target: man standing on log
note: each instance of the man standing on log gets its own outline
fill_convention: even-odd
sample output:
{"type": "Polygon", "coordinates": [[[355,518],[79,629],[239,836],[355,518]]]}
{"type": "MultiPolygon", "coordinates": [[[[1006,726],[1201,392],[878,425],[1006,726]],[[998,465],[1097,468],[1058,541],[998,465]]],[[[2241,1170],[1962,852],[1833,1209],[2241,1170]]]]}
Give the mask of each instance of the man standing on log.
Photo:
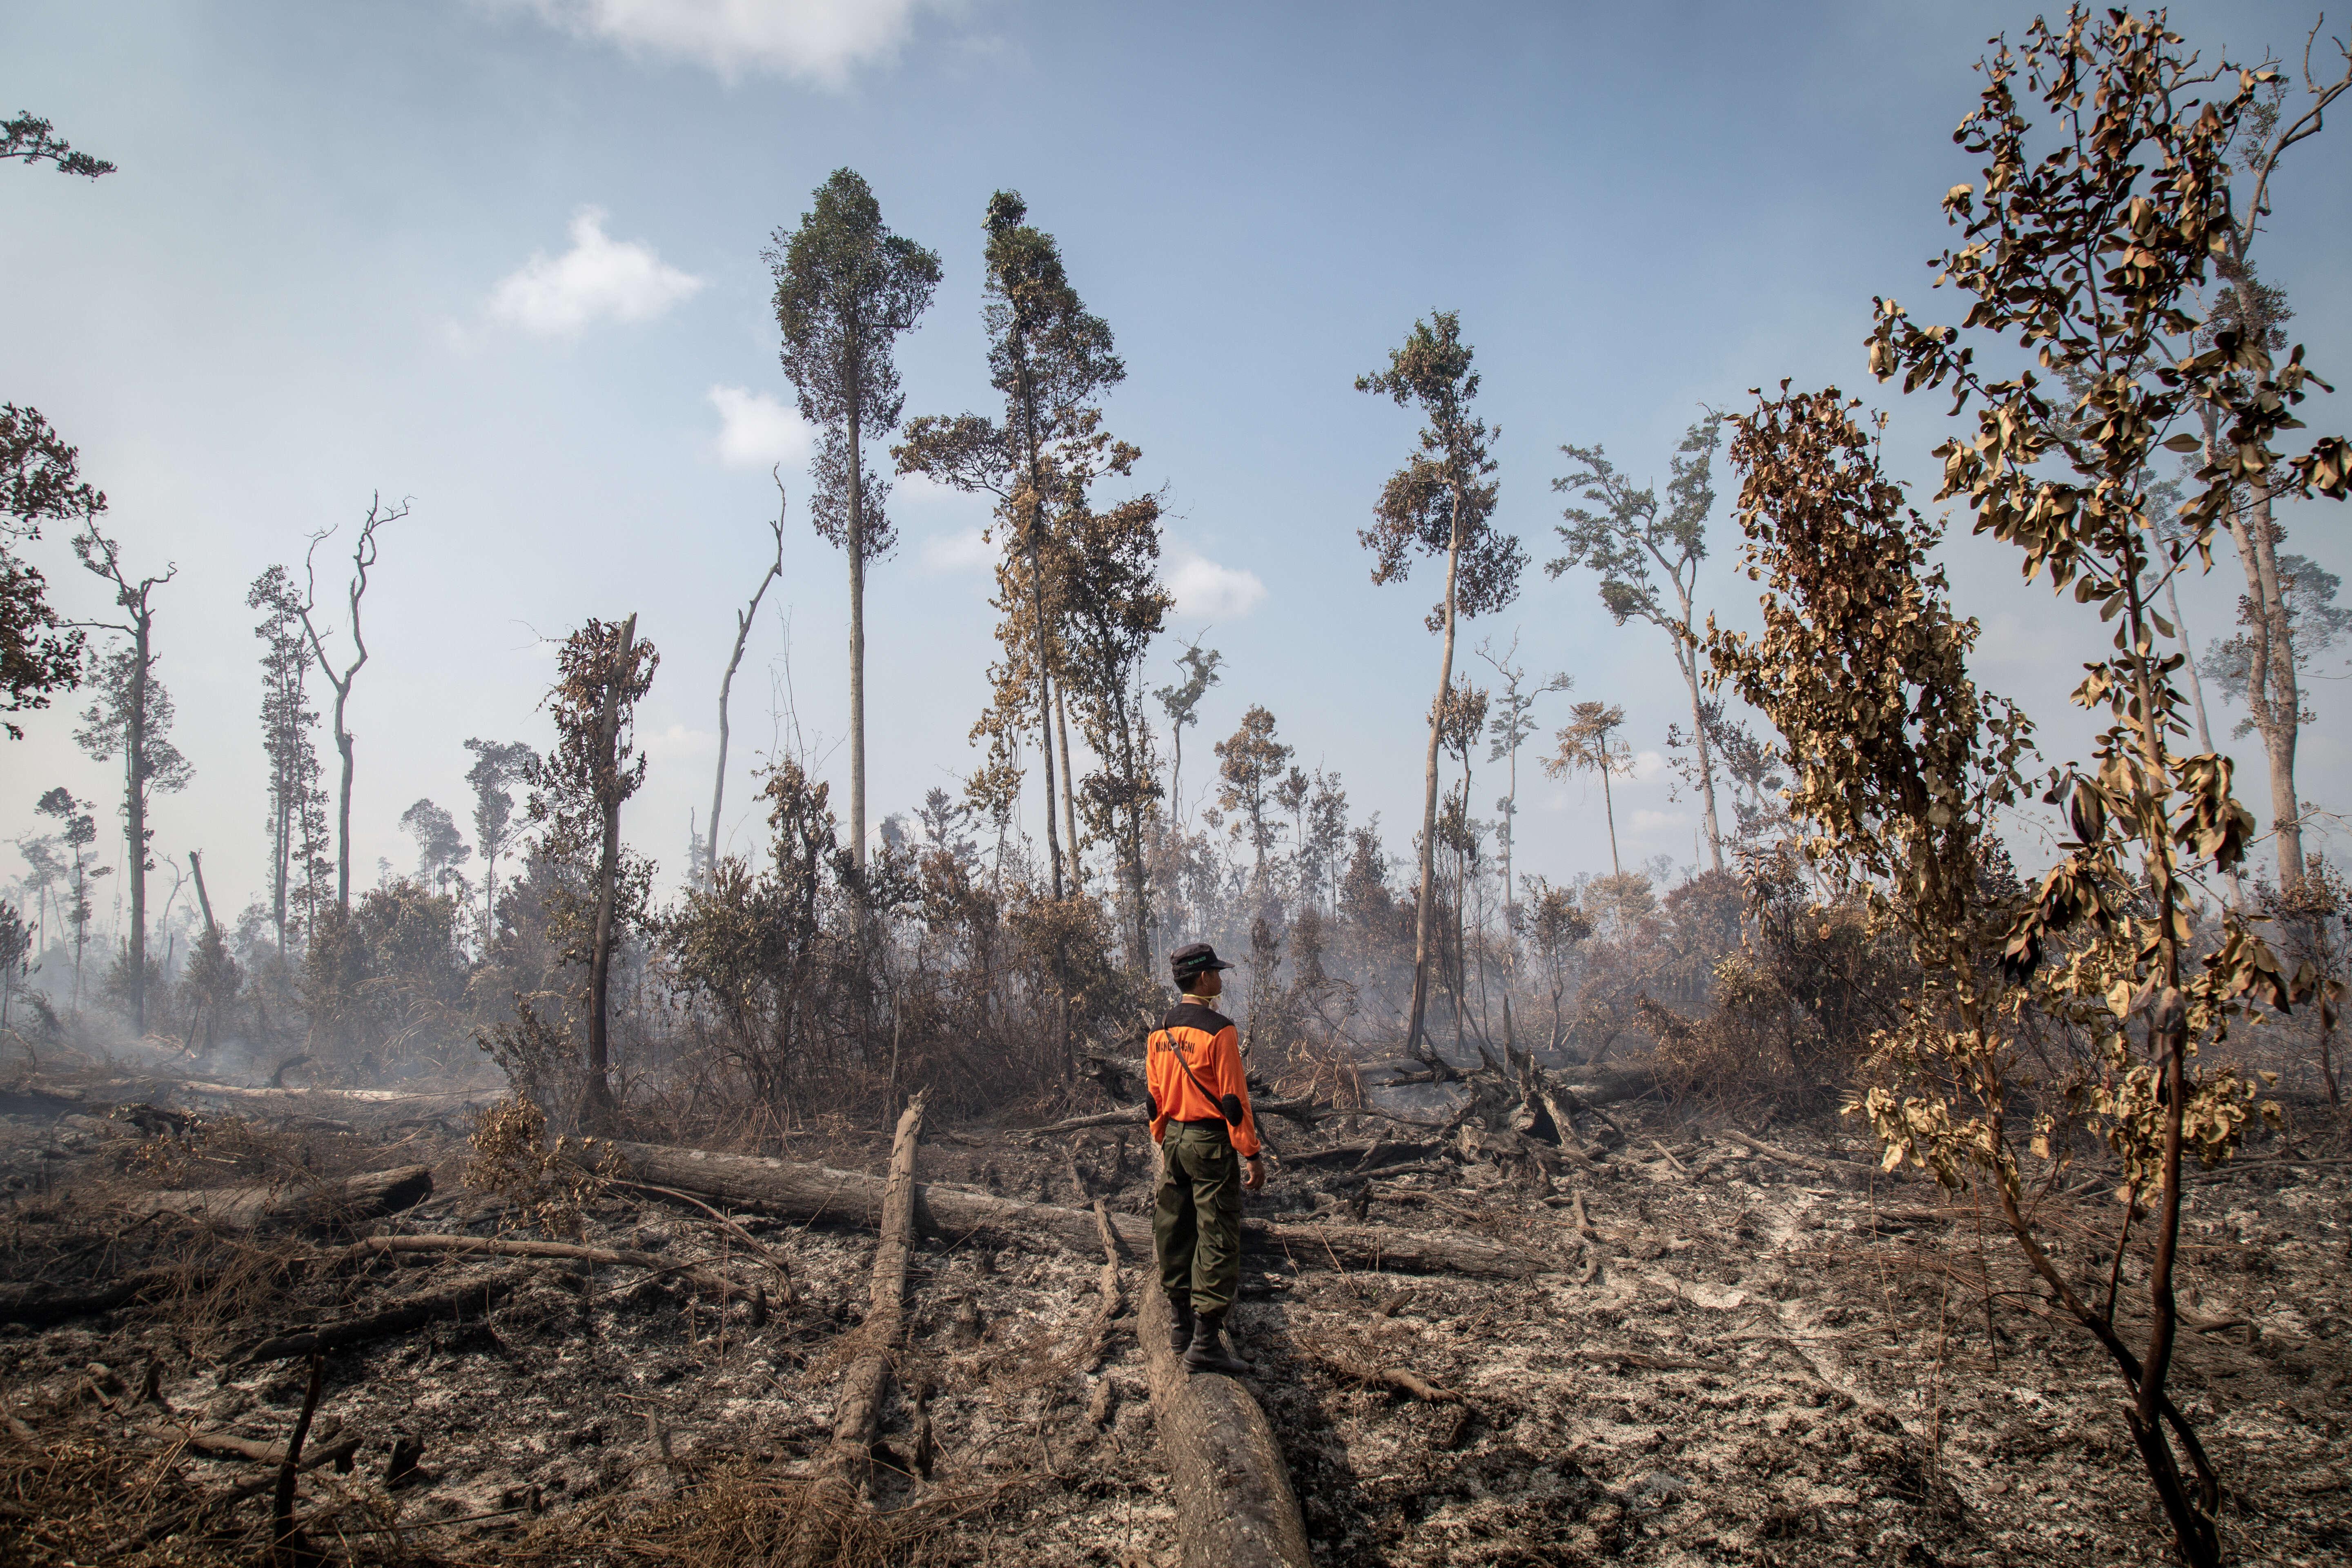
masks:
{"type": "Polygon", "coordinates": [[[1164,1152],[1154,1219],[1154,1236],[1164,1289],[1171,1302],[1171,1342],[1191,1370],[1244,1375],[1254,1369],[1226,1348],[1221,1334],[1238,1284],[1243,1188],[1256,1191],[1264,1185],[1264,1171],[1235,1026],[1210,1005],[1222,992],[1221,972],[1230,967],[1204,942],[1177,949],[1171,960],[1181,1000],[1149,1038],[1146,1078],[1151,1102],[1151,1135],[1164,1152]]]}

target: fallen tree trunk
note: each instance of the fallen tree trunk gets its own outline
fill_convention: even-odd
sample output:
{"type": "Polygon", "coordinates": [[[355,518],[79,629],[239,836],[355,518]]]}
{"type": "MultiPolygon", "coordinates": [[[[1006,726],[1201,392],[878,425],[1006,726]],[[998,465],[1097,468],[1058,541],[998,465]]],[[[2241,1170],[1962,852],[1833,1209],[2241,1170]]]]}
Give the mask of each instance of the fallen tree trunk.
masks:
{"type": "Polygon", "coordinates": [[[361,1223],[411,1208],[431,1195],[434,1186],[430,1167],[418,1163],[297,1188],[254,1186],[146,1194],[126,1205],[134,1213],[176,1215],[226,1233],[286,1228],[304,1229],[361,1223]]]}
{"type": "Polygon", "coordinates": [[[234,1367],[321,1353],[409,1331],[442,1318],[456,1319],[470,1310],[478,1313],[517,1288],[528,1278],[527,1270],[516,1269],[471,1280],[462,1287],[409,1299],[367,1317],[266,1338],[227,1358],[227,1364],[234,1367]]]}
{"type": "Polygon", "coordinates": [[[755,1318],[763,1319],[763,1292],[756,1287],[749,1289],[708,1269],[644,1252],[539,1240],[442,1235],[367,1237],[351,1246],[347,1255],[438,1254],[509,1257],[575,1261],[604,1266],[627,1266],[676,1276],[703,1294],[723,1300],[739,1298],[753,1301],[755,1318]]]}
{"type": "MultiPolygon", "coordinates": [[[[813,1164],[666,1146],[617,1142],[609,1145],[626,1162],[635,1179],[793,1216],[845,1226],[876,1226],[882,1223],[886,1180],[813,1164]]],[[[1475,1277],[1524,1279],[1554,1268],[1555,1261],[1473,1235],[1250,1220],[1243,1225],[1245,1251],[1283,1253],[1298,1267],[1459,1273],[1475,1277]]],[[[938,1184],[914,1184],[914,1224],[924,1234],[954,1241],[982,1235],[993,1241],[1050,1238],[1067,1247],[1091,1250],[1100,1244],[1094,1215],[1087,1211],[1002,1198],[973,1189],[938,1184]]],[[[1122,1243],[1148,1255],[1152,1245],[1150,1221],[1140,1215],[1113,1215],[1109,1219],[1122,1243]]]]}
{"type": "Polygon", "coordinates": [[[1146,1284],[1138,1331],[1147,1355],[1154,1423],[1171,1478],[1181,1568],[1309,1568],[1312,1558],[1286,1465],[1267,1417],[1246,1388],[1234,1378],[1213,1373],[1189,1373],[1169,1344],[1170,1315],[1165,1292],[1146,1284]]]}
{"type": "Polygon", "coordinates": [[[1098,1279],[1099,1306],[1079,1368],[1089,1376],[1099,1369],[1108,1342],[1111,1323],[1123,1309],[1117,1234],[1104,1201],[1097,1196],[1090,1205],[1106,1260],[1098,1279]]]}
{"type": "MultiPolygon", "coordinates": [[[[1146,1126],[1150,1120],[1146,1108],[1140,1106],[1078,1116],[1043,1126],[1008,1130],[1013,1136],[1033,1137],[1120,1125],[1146,1126]]],[[[1309,1126],[1326,1117],[1350,1113],[1318,1102],[1309,1096],[1286,1100],[1253,1100],[1250,1110],[1255,1117],[1280,1116],[1309,1126]]]]}
{"type": "Polygon", "coordinates": [[[915,1165],[919,1134],[924,1112],[925,1093],[915,1093],[898,1120],[881,1206],[881,1234],[872,1268],[869,1308],[859,1331],[865,1345],[844,1374],[828,1467],[833,1479],[854,1489],[862,1485],[869,1467],[894,1354],[904,1333],[906,1282],[912,1246],[916,1197],[915,1165]]]}
{"type": "Polygon", "coordinates": [[[0,1321],[41,1324],[110,1310],[167,1290],[203,1289],[217,1278],[218,1269],[194,1269],[181,1265],[140,1270],[97,1288],[60,1294],[37,1283],[0,1288],[0,1321]]]}

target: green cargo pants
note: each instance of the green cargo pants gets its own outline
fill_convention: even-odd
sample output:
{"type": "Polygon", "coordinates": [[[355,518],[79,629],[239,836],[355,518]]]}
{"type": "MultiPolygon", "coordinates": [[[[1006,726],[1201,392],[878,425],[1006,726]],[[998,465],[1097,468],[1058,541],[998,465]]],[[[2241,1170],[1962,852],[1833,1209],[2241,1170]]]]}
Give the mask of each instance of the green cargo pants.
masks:
{"type": "Polygon", "coordinates": [[[1170,1123],[1163,1138],[1163,1173],[1157,1194],[1153,1229],[1163,1289],[1171,1293],[1189,1290],[1195,1311],[1218,1310],[1232,1305],[1238,1281],[1242,1202],[1241,1161],[1223,1127],[1170,1123]]]}

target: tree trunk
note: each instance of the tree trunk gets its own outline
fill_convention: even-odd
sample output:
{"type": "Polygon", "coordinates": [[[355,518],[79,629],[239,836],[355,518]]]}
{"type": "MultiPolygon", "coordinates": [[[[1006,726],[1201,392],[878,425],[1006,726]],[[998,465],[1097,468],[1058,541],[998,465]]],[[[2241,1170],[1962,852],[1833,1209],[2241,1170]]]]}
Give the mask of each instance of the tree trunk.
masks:
{"type": "MultiPolygon", "coordinates": [[[[613,1145],[635,1181],[835,1226],[873,1226],[881,1223],[887,1183],[881,1178],[798,1162],[616,1141],[613,1145]]],[[[1475,1278],[1528,1279],[1558,1267],[1555,1260],[1465,1231],[1421,1232],[1386,1226],[1268,1222],[1248,1218],[1242,1226],[1244,1252],[1286,1256],[1298,1268],[1458,1273],[1475,1278]]],[[[994,1242],[1047,1239],[1091,1253],[1100,1247],[1095,1215],[1087,1211],[998,1197],[975,1189],[934,1183],[915,1184],[914,1222],[923,1234],[957,1242],[978,1236],[994,1242]]],[[[1150,1220],[1143,1215],[1115,1214],[1110,1220],[1123,1245],[1147,1256],[1153,1245],[1150,1220]]]]}
{"type": "Polygon", "coordinates": [[[850,824],[855,865],[862,874],[867,864],[866,823],[866,760],[865,718],[865,637],[864,616],[865,564],[863,542],[861,427],[856,384],[853,379],[847,422],[849,476],[847,531],[850,579],[850,673],[851,777],[850,824]]]}
{"type": "Polygon", "coordinates": [[[1712,767],[1712,759],[1702,710],[1701,688],[1696,665],[1696,648],[1686,633],[1691,611],[1685,602],[1685,631],[1675,633],[1677,658],[1687,685],[1692,706],[1695,744],[1699,772],[1699,793],[1705,830],[1714,870],[1725,869],[1712,767]]]}
{"type": "Polygon", "coordinates": [[[1123,774],[1129,793],[1126,805],[1123,852],[1130,896],[1134,932],[1133,966],[1148,973],[1152,964],[1148,886],[1143,863],[1141,840],[1146,793],[1142,788],[1135,742],[1135,720],[1126,709],[1123,696],[1117,714],[1123,774]]]}
{"type": "Polygon", "coordinates": [[[429,1166],[420,1164],[361,1174],[290,1190],[279,1187],[252,1186],[153,1193],[137,1197],[127,1205],[133,1214],[177,1214],[220,1232],[237,1233],[267,1230],[327,1228],[348,1226],[405,1211],[431,1197],[435,1185],[429,1166]]]}
{"type": "Polygon", "coordinates": [[[609,1131],[614,1106],[609,1085],[608,993],[617,888],[620,797],[617,741],[620,699],[633,668],[633,647],[635,616],[633,612],[621,627],[615,652],[605,671],[605,689],[595,765],[602,826],[590,981],[588,1062],[580,1115],[582,1129],[594,1134],[609,1131]]]}
{"type": "Polygon", "coordinates": [[[1425,762],[1424,806],[1419,860],[1419,882],[1416,901],[1414,972],[1406,1052],[1417,1058],[1422,1052],[1428,994],[1432,905],[1434,892],[1434,858],[1440,755],[1444,704],[1449,690],[1456,633],[1456,580],[1463,537],[1462,500],[1459,484],[1454,487],[1444,603],[1441,679],[1431,716],[1425,762]]]}
{"type": "Polygon", "coordinates": [[[2295,787],[2294,770],[2301,717],[2300,696],[2291,627],[2276,561],[2272,493],[2263,478],[2252,481],[2254,517],[2252,533],[2269,668],[2267,695],[2272,718],[2263,727],[2279,858],[2281,892],[2291,892],[2302,884],[2305,869],[2300,807],[2295,787]]]}
{"type": "Polygon", "coordinates": [[[1045,822],[1052,894],[1057,901],[1064,894],[1064,879],[1056,813],[1053,721],[1055,710],[1047,655],[1048,639],[1045,593],[1036,532],[1043,525],[1042,499],[1032,498],[1026,552],[1029,563],[1034,612],[1045,799],[1045,822]]]}
{"type": "Polygon", "coordinates": [[[341,765],[338,813],[337,901],[340,909],[348,912],[350,899],[351,864],[350,824],[353,773],[354,741],[345,724],[346,708],[350,689],[349,677],[334,684],[336,692],[333,719],[335,737],[341,765]]]}
{"type": "Polygon", "coordinates": [[[1138,1332],[1149,1363],[1152,1416],[1171,1477],[1175,1527],[1181,1568],[1308,1568],[1313,1562],[1299,1508],[1278,1442],[1265,1414],[1243,1383],[1223,1374],[1189,1373],[1169,1344],[1169,1306],[1163,1291],[1143,1289],[1138,1332]]]}
{"type": "Polygon", "coordinates": [[[1604,809],[1612,862],[1612,875],[1622,877],[1622,873],[1613,826],[1613,806],[1609,782],[1611,763],[1607,750],[1607,738],[1605,731],[1601,737],[1601,773],[1604,794],[1604,809]]]}
{"type": "MultiPolygon", "coordinates": [[[[757,611],[769,584],[781,575],[782,558],[782,491],[780,480],[780,514],[774,530],[777,542],[777,559],[763,576],[746,610],[739,615],[739,631],[722,681],[719,697],[718,760],[714,777],[713,802],[709,828],[705,886],[714,875],[719,848],[725,776],[730,742],[730,703],[732,679],[739,668],[757,611]]],[[[859,730],[859,764],[862,778],[862,706],[857,709],[859,730]]],[[[856,676],[853,675],[853,700],[863,703],[856,676]]],[[[858,590],[857,578],[853,574],[854,616],[858,590]]],[[[853,634],[853,648],[862,650],[862,637],[853,634]]]]}
{"type": "Polygon", "coordinates": [[[1054,721],[1060,751],[1062,802],[1070,856],[1073,890],[1082,883],[1083,874],[1079,855],[1080,841],[1074,804],[1074,775],[1067,733],[1064,684],[1057,681],[1054,692],[1054,721]]]}
{"type": "Polygon", "coordinates": [[[134,612],[130,710],[126,716],[126,815],[130,849],[127,869],[130,879],[131,930],[130,942],[131,996],[136,1035],[145,1034],[145,970],[147,834],[146,824],[147,786],[146,751],[147,691],[151,643],[151,618],[143,609],[134,612]]]}

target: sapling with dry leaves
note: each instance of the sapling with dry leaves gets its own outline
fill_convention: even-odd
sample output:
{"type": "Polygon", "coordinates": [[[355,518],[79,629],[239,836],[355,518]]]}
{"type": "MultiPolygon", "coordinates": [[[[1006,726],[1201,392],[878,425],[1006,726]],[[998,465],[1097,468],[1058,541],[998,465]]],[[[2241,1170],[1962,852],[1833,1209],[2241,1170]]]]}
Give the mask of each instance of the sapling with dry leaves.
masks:
{"type": "Polygon", "coordinates": [[[2075,10],[1988,56],[1981,100],[1954,138],[1984,163],[1983,187],[1952,186],[1943,207],[1965,239],[1937,260],[1939,278],[1973,297],[1962,326],[1920,326],[1883,299],[1870,345],[1873,373],[1910,391],[1951,386],[1955,416],[1977,404],[1976,434],[1944,442],[1941,499],[1962,498],[1987,533],[2113,626],[2112,653],[2089,666],[2074,700],[2108,717],[2089,768],[2053,771],[2042,801],[2064,808],[2073,837],[2032,896],[2009,911],[1976,890],[1982,841],[1995,815],[2019,803],[2030,732],[2020,714],[1975,690],[1964,667],[1974,627],[1951,616],[1925,554],[1934,533],[1909,515],[1835,393],[1771,401],[1738,423],[1749,570],[1771,580],[1761,638],[1710,634],[1716,668],[1780,725],[1798,777],[1790,800],[1807,849],[1908,933],[1927,976],[1909,1023],[1880,1036],[1875,1082],[1859,1102],[1895,1163],[1910,1158],[1949,1184],[1986,1180],[2027,1259],[2064,1310],[2104,1347],[2132,1391],[2126,1419],[2184,1560],[2217,1563],[2219,1476],[2166,1387],[2179,1324],[2173,1289],[2184,1158],[2225,1159],[2252,1110],[2253,1090],[2229,1067],[2198,1063],[2256,1003],[2284,1010],[2300,985],[2238,911],[2221,909],[2219,942],[2195,944],[2201,877],[2240,865],[2253,830],[2226,757],[2177,749],[2189,729],[2171,631],[2152,597],[2209,547],[2237,485],[2253,475],[2341,499],[2352,447],[2331,437],[2292,457],[2273,449],[2315,377],[2295,348],[2285,359],[2225,328],[2200,347],[2190,303],[2234,230],[2225,159],[2234,128],[2264,91],[2268,72],[2202,68],[2158,18],[2075,10]],[[2062,1169],[2078,1129],[2103,1139],[2121,1167],[2115,1267],[2104,1289],[2071,1278],[2053,1260],[2030,1212],[2022,1133],[2049,1170],[2062,1169]],[[2027,1004],[2099,1022],[2095,1066],[2035,1089],[2035,1121],[2021,1130],[2011,1102],[2026,1088],[2004,1019],[2027,1004]],[[2194,453],[2208,413],[2222,430],[2168,542],[2156,528],[2147,465],[2156,447],[2194,453]],[[2150,1234],[2143,1323],[2118,1310],[2126,1234],[2143,1217],[2150,1234]]]}

